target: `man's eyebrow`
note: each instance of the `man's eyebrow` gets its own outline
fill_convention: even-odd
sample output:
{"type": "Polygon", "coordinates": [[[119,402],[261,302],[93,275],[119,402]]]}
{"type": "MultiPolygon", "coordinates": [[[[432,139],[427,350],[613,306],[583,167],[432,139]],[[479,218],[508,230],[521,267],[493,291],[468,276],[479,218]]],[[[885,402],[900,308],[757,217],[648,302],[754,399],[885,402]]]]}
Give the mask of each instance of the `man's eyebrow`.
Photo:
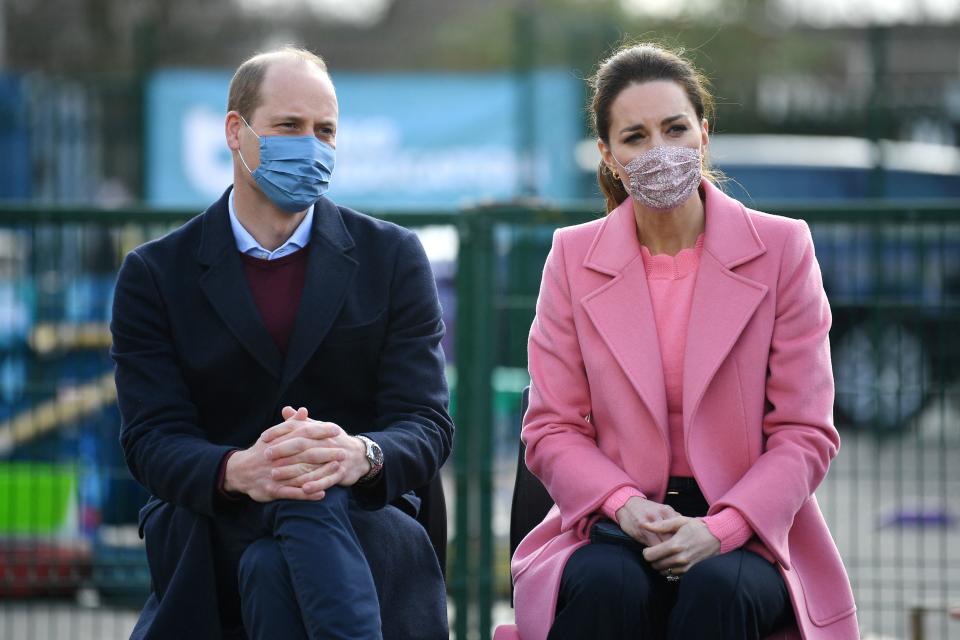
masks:
{"type": "MultiPolygon", "coordinates": [[[[279,115],[273,118],[273,123],[292,122],[299,124],[305,121],[305,118],[301,116],[290,114],[282,114],[284,115],[279,115]]],[[[336,127],[337,121],[332,118],[325,118],[318,121],[318,124],[323,126],[336,127]]]]}

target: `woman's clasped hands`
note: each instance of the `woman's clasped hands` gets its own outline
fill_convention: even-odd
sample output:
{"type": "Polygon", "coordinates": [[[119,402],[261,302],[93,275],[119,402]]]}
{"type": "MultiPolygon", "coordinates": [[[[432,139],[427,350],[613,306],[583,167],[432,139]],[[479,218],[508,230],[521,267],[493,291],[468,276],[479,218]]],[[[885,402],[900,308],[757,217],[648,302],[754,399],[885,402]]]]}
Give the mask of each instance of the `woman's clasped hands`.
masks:
{"type": "Polygon", "coordinates": [[[620,528],[633,538],[646,546],[643,552],[645,560],[657,571],[665,576],[679,576],[687,572],[694,564],[720,553],[720,542],[710,531],[702,519],[682,516],[671,507],[636,496],[630,499],[616,514],[620,528]]]}

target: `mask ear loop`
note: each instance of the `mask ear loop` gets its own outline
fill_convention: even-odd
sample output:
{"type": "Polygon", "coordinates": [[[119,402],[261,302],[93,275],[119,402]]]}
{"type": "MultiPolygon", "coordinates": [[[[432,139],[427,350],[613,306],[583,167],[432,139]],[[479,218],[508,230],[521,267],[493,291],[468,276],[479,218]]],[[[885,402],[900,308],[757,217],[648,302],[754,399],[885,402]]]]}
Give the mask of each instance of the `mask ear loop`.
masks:
{"type": "MultiPolygon", "coordinates": [[[[257,139],[260,140],[260,136],[258,136],[242,115],[238,113],[242,120],[246,126],[257,139]]],[[[249,168],[243,157],[242,153],[238,146],[238,154],[240,158],[242,163],[247,170],[252,176],[252,172],[249,168]]]]}
{"type": "MultiPolygon", "coordinates": [[[[622,169],[624,173],[623,175],[626,176],[628,175],[628,171],[626,166],[621,163],[617,158],[615,154],[614,155],[611,149],[610,154],[614,160],[617,165],[622,169]]],[[[617,171],[611,171],[615,178],[620,179],[617,171]]]]}

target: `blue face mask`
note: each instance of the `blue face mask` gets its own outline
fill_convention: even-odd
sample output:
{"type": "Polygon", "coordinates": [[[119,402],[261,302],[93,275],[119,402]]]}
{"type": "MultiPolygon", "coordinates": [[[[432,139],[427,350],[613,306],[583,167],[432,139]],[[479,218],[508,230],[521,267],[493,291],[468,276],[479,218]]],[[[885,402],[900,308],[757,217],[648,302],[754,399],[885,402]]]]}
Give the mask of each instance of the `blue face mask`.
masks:
{"type": "MultiPolygon", "coordinates": [[[[314,136],[259,136],[260,165],[252,172],[240,153],[240,159],[265,195],[279,208],[290,213],[298,213],[310,207],[328,190],[335,159],[335,151],[332,146],[319,140],[314,136]]],[[[257,135],[241,115],[242,120],[255,136],[257,135]]]]}

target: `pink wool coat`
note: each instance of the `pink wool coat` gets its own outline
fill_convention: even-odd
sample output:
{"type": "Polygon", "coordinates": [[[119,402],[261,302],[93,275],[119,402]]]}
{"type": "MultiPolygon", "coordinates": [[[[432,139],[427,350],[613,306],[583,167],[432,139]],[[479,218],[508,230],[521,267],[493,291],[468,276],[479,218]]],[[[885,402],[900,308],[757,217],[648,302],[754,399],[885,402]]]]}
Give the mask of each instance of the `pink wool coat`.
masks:
{"type": "MultiPolygon", "coordinates": [[[[728,505],[737,508],[757,534],[747,546],[776,563],[786,582],[803,639],[810,640],[847,640],[859,637],[853,595],[843,564],[813,494],[838,450],[840,439],[831,419],[834,394],[828,339],[831,316],[808,228],[804,222],[752,211],[704,180],[706,219],[704,243],[692,304],[684,362],[683,393],[684,432],[689,463],[713,514],[728,505]]],[[[523,640],[545,639],[552,622],[562,569],[573,550],[587,543],[589,526],[606,497],[622,486],[635,485],[651,500],[663,502],[668,477],[669,449],[666,400],[657,335],[630,199],[603,219],[557,231],[547,260],[529,342],[530,402],[522,431],[528,467],[542,480],[556,503],[547,516],[520,544],[512,561],[517,627],[523,640]]]]}

